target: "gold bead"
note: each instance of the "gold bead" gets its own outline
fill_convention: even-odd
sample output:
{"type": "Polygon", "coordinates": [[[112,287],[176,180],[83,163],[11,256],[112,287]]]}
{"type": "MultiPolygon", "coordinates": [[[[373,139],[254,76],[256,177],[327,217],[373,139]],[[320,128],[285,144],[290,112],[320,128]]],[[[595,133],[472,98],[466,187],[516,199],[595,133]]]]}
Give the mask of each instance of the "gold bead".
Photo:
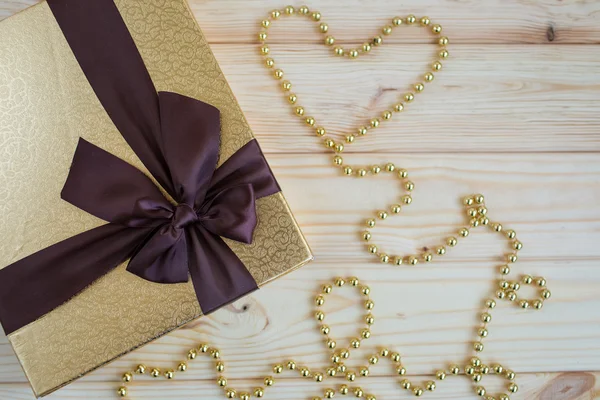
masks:
{"type": "Polygon", "coordinates": [[[345,138],[346,142],[349,143],[353,143],[355,139],[355,136],[353,135],[347,135],[345,138]]]}
{"type": "Polygon", "coordinates": [[[393,23],[393,25],[398,26],[402,25],[403,21],[402,22],[402,18],[398,17],[394,17],[392,21],[393,23]]]}
{"type": "Polygon", "coordinates": [[[316,128],[316,132],[317,136],[324,136],[326,133],[326,129],[323,127],[320,126],[316,128]]]}
{"type": "Polygon", "coordinates": [[[323,374],[321,372],[317,372],[313,374],[313,379],[317,382],[322,382],[323,380],[323,374]]]}
{"type": "Polygon", "coordinates": [[[338,353],[331,355],[331,361],[336,364],[340,363],[341,362],[341,358],[338,353]]]}
{"type": "Polygon", "coordinates": [[[146,371],[146,366],[142,364],[140,364],[136,366],[135,372],[138,374],[144,374],[146,371]]]}
{"type": "Polygon", "coordinates": [[[368,310],[372,310],[374,307],[374,302],[372,300],[369,300],[365,301],[365,308],[368,310]]]}
{"type": "Polygon", "coordinates": [[[335,42],[335,38],[332,36],[327,36],[325,40],[326,45],[332,46],[335,42]]]}
{"type": "Polygon", "coordinates": [[[546,281],[544,278],[540,277],[536,279],[536,284],[540,287],[545,287],[547,282],[546,281]]]}
{"type": "Polygon", "coordinates": [[[507,293],[507,297],[509,301],[514,302],[517,298],[517,294],[515,292],[511,291],[510,291],[508,292],[507,293]]]}
{"type": "Polygon", "coordinates": [[[432,26],[432,32],[436,34],[440,34],[442,32],[442,28],[441,25],[437,24],[436,24],[432,26]]]}
{"type": "Polygon", "coordinates": [[[213,349],[210,351],[211,357],[215,359],[219,359],[220,358],[220,354],[219,350],[215,349],[213,349]]]}
{"type": "Polygon", "coordinates": [[[370,330],[367,328],[361,330],[361,335],[363,339],[367,339],[370,338],[371,334],[370,330]]]}
{"type": "Polygon", "coordinates": [[[338,56],[343,56],[344,54],[344,49],[341,47],[335,47],[334,49],[334,53],[338,56]]]}
{"type": "Polygon", "coordinates": [[[395,362],[399,362],[401,361],[401,357],[399,353],[395,352],[393,352],[390,356],[391,360],[395,362]]]}
{"type": "Polygon", "coordinates": [[[322,325],[320,330],[323,335],[328,335],[330,333],[330,329],[329,326],[325,325],[322,325]]]}
{"type": "Polygon", "coordinates": [[[283,366],[280,364],[278,364],[273,367],[273,372],[278,374],[282,373],[283,369],[283,366]]]}
{"type": "Polygon", "coordinates": [[[471,366],[467,366],[469,367],[465,367],[465,374],[471,376],[476,372],[475,368],[471,366]]]}
{"type": "Polygon", "coordinates": [[[370,371],[369,370],[367,367],[362,367],[359,372],[361,376],[365,377],[368,376],[370,371]]]}
{"type": "Polygon", "coordinates": [[[274,72],[274,75],[276,79],[282,79],[284,75],[284,71],[280,69],[276,69],[274,72]]]}
{"type": "Polygon", "coordinates": [[[371,325],[374,324],[374,320],[375,320],[374,316],[372,314],[368,314],[365,318],[365,323],[366,321],[367,325],[371,325]]]}
{"type": "Polygon", "coordinates": [[[516,393],[518,392],[518,388],[517,384],[513,383],[511,383],[508,388],[508,390],[512,393],[516,393]]]}
{"type": "Polygon", "coordinates": [[[488,330],[485,328],[480,328],[478,332],[478,336],[482,338],[484,338],[488,336],[488,330]]]}
{"type": "Polygon", "coordinates": [[[437,61],[432,64],[432,68],[437,71],[441,70],[442,69],[442,65],[441,62],[437,61]]]}
{"type": "Polygon", "coordinates": [[[335,146],[335,142],[334,141],[330,139],[326,139],[324,142],[325,146],[329,148],[333,148],[335,146]]]}
{"type": "Polygon", "coordinates": [[[312,15],[312,19],[315,21],[320,21],[322,16],[321,15],[319,12],[313,12],[312,15]]]}
{"type": "Polygon", "coordinates": [[[359,135],[363,136],[367,134],[368,132],[368,128],[364,126],[363,126],[358,129],[358,131],[359,135]]]}
{"type": "Polygon", "coordinates": [[[370,288],[367,286],[362,286],[361,289],[361,293],[366,296],[370,294],[370,288]]]}
{"type": "Polygon", "coordinates": [[[289,370],[295,370],[296,368],[296,363],[294,361],[290,360],[291,361],[288,361],[286,365],[289,370]]]}
{"type": "Polygon", "coordinates": [[[491,322],[492,317],[491,316],[489,313],[482,313],[481,316],[481,321],[485,323],[487,323],[491,322]]]}
{"type": "Polygon", "coordinates": [[[468,228],[462,228],[459,230],[459,234],[463,237],[467,237],[469,234],[470,233],[468,228]]]}
{"type": "Polygon", "coordinates": [[[382,211],[378,212],[378,218],[382,219],[382,220],[387,218],[388,215],[386,211],[382,211]]]}
{"type": "Polygon", "coordinates": [[[299,116],[305,115],[304,114],[304,108],[300,106],[295,108],[295,114],[299,116]]]}
{"type": "Polygon", "coordinates": [[[482,397],[485,396],[486,392],[485,388],[481,386],[477,386],[475,389],[475,391],[477,395],[482,397]]]}
{"type": "Polygon", "coordinates": [[[354,348],[359,348],[361,344],[361,343],[360,339],[356,338],[353,338],[351,342],[351,346],[354,348]]]}
{"type": "Polygon", "coordinates": [[[354,372],[350,371],[346,373],[346,379],[351,382],[355,381],[356,377],[356,374],[354,372]]]}
{"type": "Polygon", "coordinates": [[[506,379],[510,380],[514,380],[516,376],[516,374],[511,370],[507,370],[506,369],[505,374],[506,379]]]}
{"type": "Polygon", "coordinates": [[[481,206],[477,208],[477,210],[478,214],[482,215],[486,215],[487,213],[487,208],[483,206],[481,206]]]}
{"type": "Polygon", "coordinates": [[[519,303],[521,307],[521,308],[525,309],[529,308],[529,302],[527,300],[523,300],[519,303]]]}
{"type": "Polygon", "coordinates": [[[336,368],[331,367],[327,369],[327,375],[331,377],[332,377],[336,376],[337,372],[336,368]]]}
{"type": "Polygon", "coordinates": [[[412,93],[408,93],[404,95],[404,100],[407,102],[412,102],[414,99],[414,94],[412,93]]]}
{"type": "Polygon", "coordinates": [[[369,364],[374,365],[378,363],[379,359],[377,355],[372,355],[369,359],[369,364]]]}
{"type": "Polygon", "coordinates": [[[227,384],[227,379],[224,377],[222,376],[218,378],[217,381],[218,386],[223,387],[225,387],[227,384]]]}
{"type": "Polygon", "coordinates": [[[193,360],[196,358],[198,353],[197,352],[195,349],[191,349],[188,353],[188,359],[193,360]]]}
{"type": "Polygon", "coordinates": [[[546,299],[546,300],[550,298],[551,296],[551,292],[547,289],[545,289],[541,291],[541,294],[542,298],[546,299]]]}
{"type": "Polygon", "coordinates": [[[292,6],[288,6],[285,8],[285,12],[287,15],[291,15],[295,13],[295,8],[292,6]]]}
{"type": "Polygon", "coordinates": [[[403,103],[397,103],[396,105],[395,103],[394,110],[397,112],[402,112],[404,110],[404,106],[403,103]]]}
{"type": "Polygon", "coordinates": [[[270,25],[270,21],[268,20],[262,20],[261,22],[261,26],[265,28],[268,28],[270,25]]]}
{"type": "Polygon", "coordinates": [[[413,389],[413,392],[416,397],[418,397],[422,396],[424,392],[422,388],[417,387],[413,389]]]}
{"type": "Polygon", "coordinates": [[[513,244],[513,248],[516,250],[521,250],[523,246],[521,242],[517,241],[516,240],[513,244]]]}
{"type": "Polygon", "coordinates": [[[438,43],[443,46],[444,46],[448,45],[449,41],[449,39],[447,37],[443,36],[444,37],[440,37],[438,43]]]}
{"type": "Polygon", "coordinates": [[[481,361],[480,358],[476,357],[472,357],[470,360],[470,364],[475,367],[479,367],[481,365],[481,361]]]}
{"type": "Polygon", "coordinates": [[[395,213],[396,214],[401,212],[401,205],[397,204],[395,206],[394,204],[391,208],[392,213],[395,213]]]}
{"type": "Polygon", "coordinates": [[[397,374],[401,376],[407,375],[406,374],[406,369],[402,366],[398,366],[396,370],[397,370],[397,374]]]}
{"type": "Polygon", "coordinates": [[[306,6],[301,6],[299,9],[299,13],[302,14],[306,15],[309,14],[310,11],[308,7],[306,6]]]}
{"type": "Polygon", "coordinates": [[[444,255],[446,252],[446,248],[444,246],[441,246],[437,247],[436,251],[438,255],[444,255]]]}
{"type": "Polygon", "coordinates": [[[118,389],[117,392],[120,397],[126,397],[127,395],[127,388],[123,386],[118,389]]]}
{"type": "Polygon", "coordinates": [[[275,10],[271,11],[271,16],[273,19],[277,19],[281,16],[281,12],[278,10],[275,10]]]}
{"type": "Polygon", "coordinates": [[[472,197],[466,197],[463,199],[463,203],[465,206],[469,206],[473,204],[474,202],[474,198],[472,197]]]}
{"type": "Polygon", "coordinates": [[[226,397],[230,399],[232,399],[236,397],[237,393],[234,389],[227,389],[226,392],[226,397]]]}
{"type": "Polygon", "coordinates": [[[369,227],[374,227],[376,223],[375,219],[369,219],[366,221],[366,225],[369,227]]]}
{"type": "Polygon", "coordinates": [[[514,254],[509,254],[507,257],[508,262],[513,263],[514,263],[518,260],[518,256],[517,255],[513,253],[514,254]]]}
{"type": "Polygon", "coordinates": [[[364,392],[363,391],[360,387],[356,387],[354,390],[355,397],[359,398],[363,396],[364,392]]]}
{"type": "Polygon", "coordinates": [[[435,382],[431,381],[427,381],[429,382],[426,382],[426,389],[429,391],[434,391],[436,389],[436,385],[435,382]]]}
{"type": "Polygon", "coordinates": [[[380,119],[378,118],[374,118],[370,120],[370,124],[373,128],[377,128],[380,124],[380,119]]]}
{"type": "Polygon", "coordinates": [[[502,226],[501,224],[497,223],[494,224],[493,223],[491,227],[495,230],[493,231],[500,232],[501,232],[503,227],[502,226]]]}
{"type": "Polygon", "coordinates": [[[160,369],[156,368],[152,368],[154,369],[151,369],[150,374],[153,378],[158,378],[161,374],[161,373],[160,369]]]}
{"type": "Polygon", "coordinates": [[[264,389],[259,387],[254,389],[254,394],[257,398],[261,398],[264,397],[264,389]]]}
{"type": "Polygon", "coordinates": [[[383,42],[383,38],[380,36],[375,36],[372,41],[373,45],[378,46],[382,44],[383,42]]]}
{"type": "Polygon", "coordinates": [[[353,49],[349,51],[349,56],[352,58],[357,58],[359,54],[358,50],[354,49],[353,49]]]}
{"type": "Polygon", "coordinates": [[[517,282],[510,282],[509,286],[511,290],[518,291],[520,288],[520,284],[517,282]]]}
{"type": "Polygon", "coordinates": [[[215,365],[215,368],[217,372],[224,372],[225,368],[225,366],[223,362],[221,361],[217,361],[215,365]]]}
{"type": "Polygon", "coordinates": [[[390,35],[392,32],[392,26],[388,25],[387,25],[382,28],[383,35],[390,35]]]}
{"type": "Polygon", "coordinates": [[[344,145],[340,143],[336,144],[335,145],[335,151],[339,153],[339,152],[343,152],[344,148],[344,145]]]}
{"type": "Polygon", "coordinates": [[[405,379],[400,382],[400,383],[402,387],[403,388],[407,390],[408,390],[412,387],[411,382],[406,379],[405,379]]]}
{"type": "Polygon", "coordinates": [[[504,368],[499,364],[494,364],[496,365],[492,366],[493,369],[496,374],[502,374],[504,370],[504,368]]]}
{"type": "Polygon", "coordinates": [[[337,155],[335,156],[334,156],[333,160],[335,165],[339,165],[338,166],[342,164],[343,162],[343,158],[341,156],[337,155]]]}
{"type": "Polygon", "coordinates": [[[327,342],[327,347],[330,349],[335,349],[336,345],[337,345],[336,341],[332,339],[328,339],[327,342]]]}
{"type": "Polygon", "coordinates": [[[266,45],[264,45],[260,47],[260,50],[261,54],[265,55],[269,54],[270,50],[270,48],[266,45]]]}
{"type": "Polygon", "coordinates": [[[291,82],[286,80],[282,82],[282,89],[286,91],[287,91],[291,90],[292,86],[291,82]]]}
{"type": "Polygon", "coordinates": [[[122,381],[127,383],[132,381],[133,377],[131,373],[127,372],[128,373],[124,373],[122,377],[122,381]]]}
{"type": "Polygon", "coordinates": [[[347,395],[349,392],[349,387],[346,385],[341,385],[339,388],[339,390],[340,394],[345,395],[347,395]]]}
{"type": "Polygon", "coordinates": [[[314,126],[315,122],[315,119],[314,118],[309,116],[310,117],[306,117],[305,121],[307,125],[312,126],[314,126]]]}
{"type": "Polygon", "coordinates": [[[364,233],[363,231],[363,240],[368,241],[370,240],[372,235],[371,234],[369,231],[365,231],[364,233]]]}
{"type": "Polygon", "coordinates": [[[268,37],[267,32],[263,32],[265,31],[261,32],[260,32],[258,36],[259,36],[259,40],[261,41],[265,41],[267,38],[268,37]]]}
{"type": "Polygon", "coordinates": [[[175,375],[175,374],[173,370],[168,370],[166,371],[165,371],[164,375],[166,378],[167,379],[173,379],[175,375]]]}
{"type": "Polygon", "coordinates": [[[250,400],[250,394],[245,392],[241,392],[239,395],[240,400],[250,400]]]}
{"type": "Polygon", "coordinates": [[[416,17],[413,15],[411,14],[406,17],[406,22],[409,24],[414,24],[416,21],[416,17]]]}
{"type": "Polygon", "coordinates": [[[507,230],[505,233],[506,237],[510,239],[514,239],[516,236],[516,232],[513,230],[507,230]]]}
{"type": "Polygon", "coordinates": [[[391,119],[393,114],[392,113],[392,112],[388,110],[383,112],[382,117],[386,120],[387,120],[391,119]]]}
{"type": "Polygon", "coordinates": [[[425,81],[430,82],[434,80],[434,74],[430,72],[429,72],[424,75],[424,77],[425,81]]]}
{"type": "Polygon", "coordinates": [[[468,215],[472,217],[476,217],[478,214],[477,209],[473,208],[470,208],[468,211],[468,215]]]}
{"type": "Polygon", "coordinates": [[[409,195],[405,195],[401,197],[402,202],[407,205],[412,203],[412,197],[409,195]]]}
{"type": "Polygon", "coordinates": [[[342,348],[339,353],[342,358],[344,359],[348,359],[350,355],[350,353],[348,349],[342,348]]]}
{"type": "Polygon", "coordinates": [[[344,167],[344,174],[347,175],[351,175],[353,173],[353,169],[349,166],[345,166],[347,167],[344,167]]]}
{"type": "Polygon", "coordinates": [[[339,277],[335,279],[334,282],[336,286],[340,287],[344,286],[346,282],[345,281],[343,278],[339,277]]]}
{"type": "Polygon", "coordinates": [[[472,227],[476,227],[479,226],[480,222],[478,219],[474,218],[470,220],[470,224],[472,227]]]}
{"type": "Polygon", "coordinates": [[[534,308],[538,310],[542,309],[543,307],[543,301],[539,300],[535,300],[533,303],[534,308]]]}
{"type": "Polygon", "coordinates": [[[501,280],[498,284],[500,288],[504,289],[508,289],[510,285],[510,283],[509,282],[505,280],[501,280]]]}
{"type": "Polygon", "coordinates": [[[365,52],[369,52],[370,51],[372,47],[370,43],[364,43],[362,46],[362,50],[365,52]]]}
{"type": "Polygon", "coordinates": [[[404,186],[407,191],[413,191],[415,187],[414,183],[410,181],[406,181],[404,186]]]}
{"type": "Polygon", "coordinates": [[[349,280],[350,284],[355,287],[357,287],[360,283],[359,279],[356,277],[350,277],[349,280]]]}
{"type": "Polygon", "coordinates": [[[430,25],[430,19],[426,16],[425,16],[421,18],[420,22],[422,26],[426,26],[430,25]]]}
{"type": "Polygon", "coordinates": [[[409,256],[408,259],[409,264],[413,265],[417,265],[419,261],[417,257],[413,256],[409,256]]]}
{"type": "Polygon", "coordinates": [[[496,301],[492,299],[487,299],[489,300],[486,300],[485,304],[487,308],[494,309],[496,305],[496,301]]]}
{"type": "Polygon", "coordinates": [[[388,349],[384,348],[383,347],[380,351],[380,355],[383,357],[388,357],[390,353],[388,349]]]}
{"type": "Polygon", "coordinates": [[[449,52],[445,49],[441,51],[440,50],[439,57],[444,59],[448,57],[449,56],[449,52]]]}
{"type": "Polygon", "coordinates": [[[320,295],[318,296],[316,296],[315,300],[315,304],[318,306],[320,306],[324,304],[324,297],[320,295]]]}
{"type": "Polygon", "coordinates": [[[490,368],[486,365],[482,364],[479,368],[479,372],[484,375],[489,373],[490,372],[490,368]]]}
{"type": "Polygon", "coordinates": [[[504,299],[506,296],[506,292],[502,291],[504,290],[499,290],[497,291],[496,292],[496,297],[499,299],[504,299]]]}
{"type": "MultiPolygon", "coordinates": [[[[293,93],[292,93],[288,95],[288,101],[290,104],[294,104],[296,103],[298,99],[296,95],[293,93]]],[[[297,109],[296,112],[297,114],[297,109]]],[[[303,114],[303,109],[302,112],[303,114]]]]}
{"type": "Polygon", "coordinates": [[[473,347],[476,352],[482,352],[484,348],[484,347],[483,343],[479,342],[475,342],[473,347]]]}
{"type": "Polygon", "coordinates": [[[323,321],[325,316],[325,314],[321,311],[317,311],[315,314],[315,318],[319,321],[323,321]]]}
{"type": "Polygon", "coordinates": [[[510,274],[511,269],[510,268],[508,265],[504,265],[500,267],[500,272],[502,275],[506,275],[510,274]]]}
{"type": "Polygon", "coordinates": [[[394,256],[396,257],[393,257],[393,263],[398,266],[402,265],[403,263],[403,258],[398,256],[394,256]]]}
{"type": "Polygon", "coordinates": [[[460,367],[457,365],[452,365],[451,364],[450,369],[451,374],[456,375],[460,373],[460,367]]]}
{"type": "Polygon", "coordinates": [[[341,365],[338,365],[337,370],[339,373],[344,373],[344,375],[347,369],[346,365],[343,364],[339,364],[341,365]]]}
{"type": "Polygon", "coordinates": [[[454,237],[448,237],[446,241],[447,245],[453,247],[457,245],[457,239],[454,237]]]}
{"type": "Polygon", "coordinates": [[[440,370],[436,372],[436,376],[438,380],[444,380],[446,378],[446,374],[445,371],[441,370],[440,370]]]}

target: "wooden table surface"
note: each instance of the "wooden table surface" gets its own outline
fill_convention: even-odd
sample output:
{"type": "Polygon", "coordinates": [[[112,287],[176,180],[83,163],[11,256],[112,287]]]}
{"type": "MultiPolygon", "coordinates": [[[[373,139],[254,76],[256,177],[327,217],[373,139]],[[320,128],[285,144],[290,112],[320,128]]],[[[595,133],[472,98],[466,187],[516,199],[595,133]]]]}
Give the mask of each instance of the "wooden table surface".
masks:
{"type": "MultiPolygon", "coordinates": [[[[525,245],[515,272],[544,275],[554,295],[541,312],[524,311],[501,302],[494,314],[483,358],[486,363],[500,362],[517,371],[520,390],[512,399],[577,400],[600,399],[600,48],[600,1],[594,0],[344,0],[322,0],[314,3],[341,42],[360,44],[394,15],[427,15],[442,24],[451,41],[450,57],[434,81],[404,114],[348,148],[346,158],[359,165],[390,160],[408,169],[416,184],[413,205],[401,216],[375,232],[378,243],[402,253],[437,243],[464,221],[459,199],[466,194],[484,192],[492,218],[514,228],[525,245]]],[[[286,6],[278,1],[192,0],[190,4],[237,96],[315,254],[316,261],[255,294],[128,355],[51,395],[50,399],[113,399],[121,372],[138,363],[167,365],[183,357],[189,347],[204,340],[220,346],[233,386],[250,389],[260,383],[275,362],[291,358],[322,369],[327,359],[312,317],[312,297],[319,284],[337,276],[356,275],[370,284],[376,304],[373,337],[364,347],[384,345],[401,351],[410,377],[424,377],[454,361],[463,362],[469,357],[481,298],[492,289],[504,243],[495,236],[478,230],[441,260],[427,266],[396,268],[371,262],[358,237],[360,222],[375,210],[386,206],[398,193],[392,179],[351,179],[340,176],[316,137],[293,117],[277,86],[262,66],[255,41],[259,21],[273,8],[286,6]]],[[[334,132],[344,134],[390,103],[423,73],[434,49],[429,36],[417,29],[402,29],[368,57],[351,62],[332,57],[309,22],[296,19],[272,27],[272,51],[294,84],[302,103],[334,132]]],[[[212,363],[202,359],[175,381],[138,381],[130,387],[132,399],[224,399],[216,385],[212,363]]],[[[32,393],[5,337],[0,337],[0,399],[31,399],[32,393]]],[[[345,291],[328,304],[335,334],[346,337],[354,332],[359,313],[358,300],[345,291]]],[[[323,386],[286,373],[267,394],[266,399],[306,399],[321,393],[323,386]]],[[[407,398],[390,366],[377,366],[363,386],[380,399],[407,398]]],[[[428,399],[476,399],[470,381],[463,377],[442,381],[428,399]]],[[[33,4],[35,0],[0,0],[0,18],[5,18],[33,4]]],[[[500,380],[490,379],[489,389],[500,388],[500,380]]]]}

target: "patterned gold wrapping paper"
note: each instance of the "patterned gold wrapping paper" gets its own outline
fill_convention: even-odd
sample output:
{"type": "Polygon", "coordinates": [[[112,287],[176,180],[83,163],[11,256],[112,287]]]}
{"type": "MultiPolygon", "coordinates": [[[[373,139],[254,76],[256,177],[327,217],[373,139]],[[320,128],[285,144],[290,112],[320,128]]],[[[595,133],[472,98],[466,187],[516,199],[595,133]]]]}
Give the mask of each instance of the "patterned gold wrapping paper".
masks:
{"type": "MultiPolygon", "coordinates": [[[[150,175],[147,170],[116,129],[88,83],[47,4],[42,2],[0,23],[0,204],[3,221],[0,227],[0,269],[33,253],[105,222],[63,201],[60,196],[79,137],[85,138],[150,175]]],[[[145,281],[130,273],[121,265],[65,304],[39,319],[10,334],[8,338],[37,396],[45,395],[124,354],[203,315],[191,283],[166,285],[145,281]]],[[[211,104],[221,111],[222,131],[219,166],[254,136],[185,0],[115,0],[116,4],[140,52],[157,90],[176,92],[211,104]]],[[[225,240],[260,286],[310,261],[312,256],[282,194],[276,194],[257,200],[258,224],[251,245],[225,240]]]]}

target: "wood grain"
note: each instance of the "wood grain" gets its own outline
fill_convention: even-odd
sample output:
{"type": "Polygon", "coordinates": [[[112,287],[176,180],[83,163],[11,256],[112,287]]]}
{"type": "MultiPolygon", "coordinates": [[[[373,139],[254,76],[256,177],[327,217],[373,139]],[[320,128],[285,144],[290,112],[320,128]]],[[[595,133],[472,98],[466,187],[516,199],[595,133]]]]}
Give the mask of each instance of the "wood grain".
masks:
{"type": "MultiPolygon", "coordinates": [[[[442,24],[454,43],[533,43],[537,44],[554,43],[568,44],[579,43],[596,44],[600,42],[600,4],[593,0],[566,1],[548,0],[406,0],[401,3],[391,0],[380,0],[374,3],[357,0],[345,0],[343,4],[335,0],[320,0],[305,3],[318,9],[331,27],[331,33],[345,42],[361,43],[379,32],[379,28],[396,15],[404,16],[413,13],[419,16],[428,15],[436,22],[442,24]]],[[[265,17],[270,10],[285,7],[288,3],[297,6],[304,4],[297,0],[287,2],[278,0],[253,1],[233,0],[218,1],[191,0],[190,5],[201,26],[213,43],[248,43],[254,40],[259,21],[265,17]]],[[[283,28],[287,34],[279,37],[278,41],[290,43],[307,42],[317,43],[319,37],[308,22],[299,19],[283,28]]],[[[0,20],[38,2],[35,0],[1,0],[0,5],[0,20]]],[[[417,29],[403,29],[401,34],[388,38],[392,42],[406,42],[425,43],[427,36],[417,29]]]]}
{"type": "MultiPolygon", "coordinates": [[[[523,311],[503,302],[494,313],[483,359],[487,363],[500,362],[517,371],[520,390],[512,399],[543,400],[588,400],[600,398],[600,270],[600,210],[597,203],[600,198],[600,2],[592,0],[419,0],[370,2],[322,0],[316,3],[335,36],[345,45],[373,35],[393,13],[427,15],[442,24],[451,41],[451,56],[435,80],[401,116],[346,149],[345,160],[355,166],[391,161],[409,170],[416,185],[413,204],[373,230],[373,241],[390,253],[411,253],[436,244],[465,223],[459,199],[466,194],[485,193],[491,219],[515,229],[524,246],[513,276],[528,273],[546,276],[553,296],[541,312],[523,311]]],[[[373,338],[364,343],[364,358],[378,345],[400,350],[411,378],[420,379],[451,362],[464,362],[477,325],[480,298],[493,289],[495,273],[507,248],[502,238],[479,229],[432,265],[396,268],[372,262],[358,236],[362,221],[400,196],[395,178],[362,179],[341,177],[315,136],[293,118],[277,86],[260,63],[255,41],[258,24],[268,10],[286,5],[278,1],[191,0],[191,6],[238,98],[316,256],[315,262],[273,283],[266,288],[130,354],[51,395],[50,399],[112,399],[121,373],[139,362],[171,366],[202,339],[220,346],[235,386],[251,389],[275,362],[293,358],[316,368],[327,362],[313,316],[312,298],[318,285],[336,276],[357,275],[371,286],[376,305],[373,338]]],[[[420,29],[407,29],[386,40],[388,45],[353,63],[331,57],[307,21],[288,21],[272,28],[272,54],[292,82],[303,106],[332,132],[344,136],[375,113],[380,113],[425,72],[435,48],[420,29]]],[[[215,374],[210,363],[201,359],[183,376],[172,382],[136,382],[132,387],[132,399],[223,399],[214,382],[215,374]]],[[[327,299],[328,321],[338,339],[355,336],[360,314],[358,298],[346,289],[327,299]]],[[[30,399],[33,395],[5,337],[0,335],[0,399],[30,399]]],[[[317,385],[286,373],[265,398],[298,399],[319,394],[317,385]]],[[[390,366],[377,365],[367,387],[381,399],[395,398],[400,390],[390,366]]],[[[476,399],[469,381],[463,378],[444,381],[428,399],[476,399]]],[[[33,4],[34,0],[0,0],[0,20],[33,4]]],[[[490,389],[499,389],[499,382],[491,379],[490,389]]],[[[519,293],[534,295],[529,287],[519,293]]]]}

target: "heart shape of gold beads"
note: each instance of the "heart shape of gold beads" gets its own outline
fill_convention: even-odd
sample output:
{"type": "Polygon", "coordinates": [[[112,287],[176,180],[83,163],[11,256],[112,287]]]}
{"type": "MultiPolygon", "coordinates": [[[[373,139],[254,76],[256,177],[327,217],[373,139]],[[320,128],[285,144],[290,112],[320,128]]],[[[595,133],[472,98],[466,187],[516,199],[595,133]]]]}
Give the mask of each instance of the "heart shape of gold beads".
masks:
{"type": "MultiPolygon", "coordinates": [[[[449,376],[464,375],[472,380],[475,394],[487,400],[510,400],[510,395],[518,392],[518,385],[514,382],[516,375],[514,371],[504,368],[501,364],[485,365],[477,355],[471,358],[462,368],[457,364],[451,364],[447,369],[435,371],[432,379],[418,384],[407,379],[407,372],[400,353],[384,348],[368,355],[366,365],[358,368],[351,368],[346,365],[351,356],[361,348],[364,340],[371,338],[371,328],[375,321],[373,313],[375,303],[370,299],[371,288],[361,283],[357,277],[343,278],[338,277],[330,284],[322,285],[314,300],[316,306],[315,317],[319,331],[324,337],[325,345],[331,353],[329,366],[322,369],[314,369],[291,360],[276,364],[272,368],[273,374],[278,375],[287,370],[298,373],[303,377],[318,383],[340,380],[344,382],[338,385],[327,385],[320,396],[312,396],[312,400],[332,399],[338,393],[368,400],[376,400],[376,395],[366,393],[356,382],[370,377],[373,367],[385,359],[392,363],[396,373],[400,378],[400,387],[418,397],[422,396],[427,392],[435,391],[439,382],[443,381],[449,376]],[[348,339],[348,346],[339,348],[337,341],[331,336],[331,327],[325,323],[326,315],[322,308],[326,302],[326,298],[333,290],[345,286],[354,287],[362,298],[362,304],[365,310],[364,320],[365,324],[356,337],[348,339]],[[496,374],[507,379],[507,393],[500,393],[495,396],[489,395],[481,383],[484,376],[490,374],[496,374]]],[[[176,368],[163,370],[156,367],[148,368],[144,365],[137,365],[133,372],[126,372],[122,377],[123,383],[130,383],[135,375],[143,375],[147,373],[153,378],[163,377],[169,380],[174,379],[176,373],[182,373],[187,371],[191,362],[201,355],[205,355],[213,361],[217,373],[216,384],[223,389],[226,398],[231,399],[249,400],[253,397],[260,398],[264,397],[266,388],[275,385],[275,379],[273,375],[264,376],[263,384],[250,391],[238,391],[231,386],[229,380],[224,376],[225,366],[220,349],[202,343],[188,351],[187,360],[179,363],[176,368]]],[[[485,325],[479,329],[479,335],[482,340],[488,335],[487,324],[491,322],[490,310],[495,308],[496,302],[491,298],[484,303],[487,311],[481,314],[481,320],[485,325]]],[[[127,386],[120,386],[117,392],[120,397],[128,397],[127,386]]],[[[539,286],[544,278],[538,278],[535,282],[539,286]]],[[[550,291],[544,288],[542,293],[548,293],[548,299],[550,291]]]]}

